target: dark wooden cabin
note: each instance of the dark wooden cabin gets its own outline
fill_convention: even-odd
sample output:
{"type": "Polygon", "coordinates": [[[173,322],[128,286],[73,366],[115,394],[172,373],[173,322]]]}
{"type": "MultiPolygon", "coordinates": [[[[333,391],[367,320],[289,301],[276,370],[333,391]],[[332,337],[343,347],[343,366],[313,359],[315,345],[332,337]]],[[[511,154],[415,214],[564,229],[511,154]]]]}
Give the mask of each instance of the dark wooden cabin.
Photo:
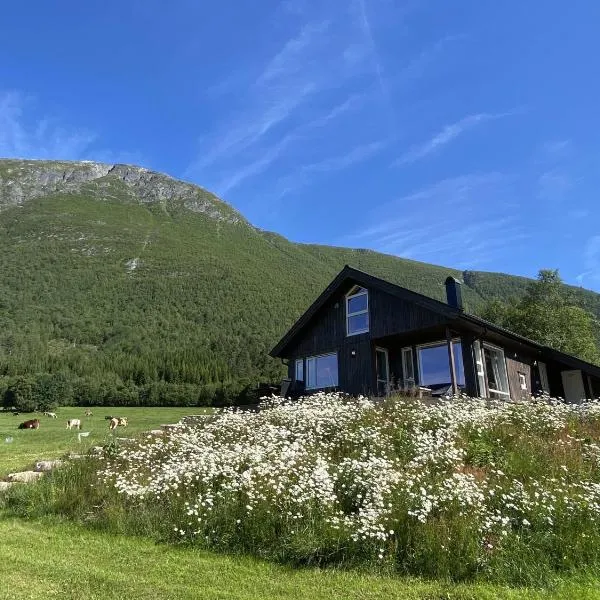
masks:
{"type": "Polygon", "coordinates": [[[286,388],[291,396],[326,389],[336,389],[352,395],[382,396],[394,391],[418,395],[449,396],[460,391],[476,398],[519,399],[545,393],[572,403],[600,396],[600,367],[542,345],[465,312],[463,308],[460,282],[450,277],[446,281],[447,303],[435,300],[346,266],[273,349],[270,355],[287,361],[289,382],[286,388]]]}

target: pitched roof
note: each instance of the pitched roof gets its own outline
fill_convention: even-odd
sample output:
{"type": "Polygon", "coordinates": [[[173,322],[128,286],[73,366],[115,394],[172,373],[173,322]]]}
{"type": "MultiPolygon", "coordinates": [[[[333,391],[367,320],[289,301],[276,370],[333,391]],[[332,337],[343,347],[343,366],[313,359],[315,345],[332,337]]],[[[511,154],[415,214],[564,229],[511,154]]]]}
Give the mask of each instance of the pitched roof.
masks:
{"type": "Polygon", "coordinates": [[[306,327],[318,312],[341,288],[349,283],[359,284],[367,288],[377,289],[399,298],[413,302],[446,317],[451,321],[457,321],[476,326],[536,350],[543,355],[577,369],[581,369],[600,378],[600,366],[596,366],[571,355],[558,351],[520,335],[479,317],[467,313],[446,303],[428,297],[346,265],[268,354],[274,357],[281,357],[283,352],[300,332],[306,327]]]}

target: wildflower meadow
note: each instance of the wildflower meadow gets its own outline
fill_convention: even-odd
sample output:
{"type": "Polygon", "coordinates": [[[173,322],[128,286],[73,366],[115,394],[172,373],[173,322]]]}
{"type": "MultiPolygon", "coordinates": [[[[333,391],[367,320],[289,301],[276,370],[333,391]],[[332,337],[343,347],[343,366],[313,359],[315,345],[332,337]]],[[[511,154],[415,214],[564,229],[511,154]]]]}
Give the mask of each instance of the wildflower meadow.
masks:
{"type": "Polygon", "coordinates": [[[426,406],[417,400],[397,397],[380,402],[322,393],[291,402],[277,398],[265,399],[258,412],[227,411],[205,422],[178,428],[163,437],[148,436],[121,447],[107,447],[101,457],[79,462],[12,496],[13,506],[33,507],[33,495],[46,509],[80,516],[84,521],[115,530],[154,533],[161,539],[229,552],[242,552],[292,564],[355,567],[377,571],[465,580],[479,578],[515,584],[542,584],[555,574],[600,566],[600,402],[571,405],[548,399],[516,403],[460,398],[426,406]]]}

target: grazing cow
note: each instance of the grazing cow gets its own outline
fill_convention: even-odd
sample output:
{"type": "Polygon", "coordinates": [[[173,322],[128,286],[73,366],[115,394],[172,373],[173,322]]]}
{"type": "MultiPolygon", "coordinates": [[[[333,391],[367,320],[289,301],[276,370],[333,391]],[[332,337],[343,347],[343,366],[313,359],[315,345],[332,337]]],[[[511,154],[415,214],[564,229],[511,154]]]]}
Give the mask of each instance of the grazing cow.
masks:
{"type": "Polygon", "coordinates": [[[47,411],[43,413],[44,415],[45,416],[56,419],[57,417],[56,413],[52,412],[49,412],[47,411]]]}
{"type": "Polygon", "coordinates": [[[92,411],[90,409],[86,409],[85,414],[86,417],[89,417],[93,415],[92,411]]]}
{"type": "Polygon", "coordinates": [[[40,423],[39,419],[31,419],[33,420],[29,420],[22,423],[17,427],[20,429],[38,429],[40,425],[40,423]]]}
{"type": "Polygon", "coordinates": [[[128,423],[128,422],[127,418],[123,417],[112,417],[110,420],[109,424],[109,428],[110,430],[114,430],[117,426],[127,427],[128,423]]]}
{"type": "Polygon", "coordinates": [[[69,419],[67,422],[67,429],[71,429],[74,427],[78,429],[81,429],[81,423],[80,419],[69,419]]]}

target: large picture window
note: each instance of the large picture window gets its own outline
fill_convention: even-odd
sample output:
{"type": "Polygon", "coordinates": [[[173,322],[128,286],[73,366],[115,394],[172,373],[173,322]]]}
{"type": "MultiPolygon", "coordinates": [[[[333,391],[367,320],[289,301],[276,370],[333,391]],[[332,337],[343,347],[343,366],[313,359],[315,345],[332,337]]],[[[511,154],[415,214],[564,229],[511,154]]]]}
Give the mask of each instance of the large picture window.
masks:
{"type": "Polygon", "coordinates": [[[497,398],[508,399],[510,396],[505,357],[502,349],[484,344],[483,347],[483,355],[485,366],[489,395],[493,398],[497,398]]]}
{"type": "Polygon", "coordinates": [[[338,362],[336,353],[333,353],[324,355],[306,358],[306,389],[316,389],[334,387],[338,387],[338,362]]]}
{"type": "MultiPolygon", "coordinates": [[[[418,347],[419,371],[419,384],[423,386],[432,387],[452,384],[451,383],[450,363],[447,342],[436,343],[418,347]]],[[[462,347],[460,341],[452,341],[455,367],[456,381],[458,386],[464,387],[465,383],[462,355],[462,347]]]]}
{"type": "Polygon", "coordinates": [[[369,330],[368,292],[365,288],[357,286],[346,296],[346,316],[347,336],[368,332],[369,330]]]}

